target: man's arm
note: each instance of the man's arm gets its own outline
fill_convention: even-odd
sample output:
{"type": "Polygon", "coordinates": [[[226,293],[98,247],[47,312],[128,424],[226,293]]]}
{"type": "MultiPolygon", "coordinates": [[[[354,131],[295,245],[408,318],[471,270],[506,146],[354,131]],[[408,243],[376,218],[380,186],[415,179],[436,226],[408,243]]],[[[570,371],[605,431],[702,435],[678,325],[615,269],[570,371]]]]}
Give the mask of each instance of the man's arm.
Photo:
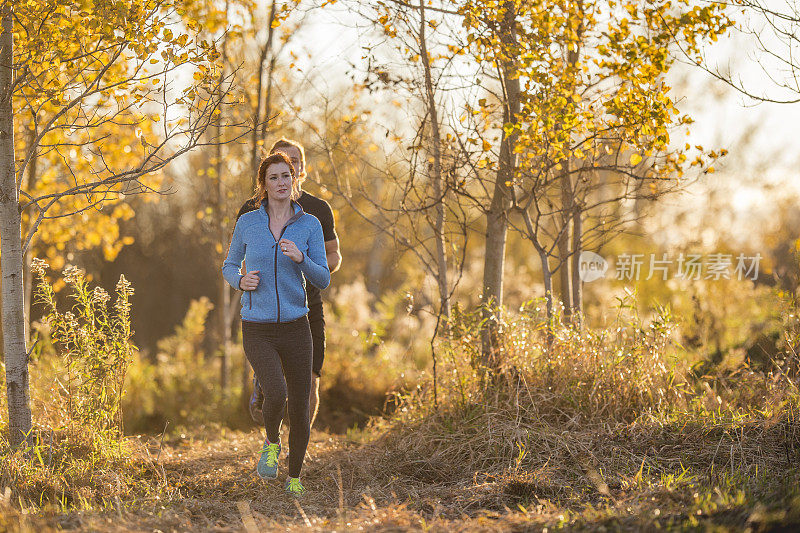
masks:
{"type": "Polygon", "coordinates": [[[339,249],[339,242],[338,237],[331,240],[325,241],[325,251],[329,270],[331,274],[337,271],[340,267],[342,258],[339,249]]]}

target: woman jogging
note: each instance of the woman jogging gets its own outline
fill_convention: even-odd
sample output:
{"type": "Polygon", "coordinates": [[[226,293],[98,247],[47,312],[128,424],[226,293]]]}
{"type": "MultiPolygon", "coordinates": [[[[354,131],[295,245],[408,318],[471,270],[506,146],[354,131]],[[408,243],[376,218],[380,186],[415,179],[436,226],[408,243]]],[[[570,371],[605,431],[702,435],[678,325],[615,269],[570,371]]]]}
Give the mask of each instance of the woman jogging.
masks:
{"type": "MultiPolygon", "coordinates": [[[[283,137],[274,142],[268,154],[279,151],[285,153],[291,161],[296,173],[301,195],[296,200],[306,213],[313,215],[319,220],[322,226],[328,268],[332,275],[341,267],[342,258],[339,249],[339,241],[335,227],[334,215],[331,206],[323,199],[304,190],[302,185],[307,176],[304,150],[302,144],[297,141],[283,137]]],[[[312,427],[319,407],[319,387],[326,347],[325,320],[321,291],[314,286],[306,286],[308,313],[312,337],[312,382],[310,398],[310,423],[312,427]]],[[[261,423],[263,416],[261,409],[264,398],[256,376],[254,379],[253,393],[250,398],[249,409],[251,416],[256,423],[261,423]]],[[[237,214],[237,221],[243,214],[260,208],[260,201],[256,196],[246,200],[237,214]]]]}
{"type": "Polygon", "coordinates": [[[259,168],[257,194],[260,201],[259,209],[245,214],[237,221],[228,253],[222,268],[224,278],[232,287],[243,291],[241,316],[244,351],[263,389],[264,399],[262,409],[266,438],[256,470],[261,478],[276,478],[281,447],[280,428],[287,399],[290,422],[288,476],[285,487],[287,492],[296,495],[306,492],[299,478],[310,434],[308,401],[311,385],[312,363],[312,340],[307,314],[305,280],[322,290],[330,283],[330,273],[327,266],[322,228],[317,218],[304,212],[301,206],[295,201],[299,194],[297,175],[288,157],[279,151],[263,159],[259,168]],[[249,272],[239,273],[243,259],[249,272]]]}

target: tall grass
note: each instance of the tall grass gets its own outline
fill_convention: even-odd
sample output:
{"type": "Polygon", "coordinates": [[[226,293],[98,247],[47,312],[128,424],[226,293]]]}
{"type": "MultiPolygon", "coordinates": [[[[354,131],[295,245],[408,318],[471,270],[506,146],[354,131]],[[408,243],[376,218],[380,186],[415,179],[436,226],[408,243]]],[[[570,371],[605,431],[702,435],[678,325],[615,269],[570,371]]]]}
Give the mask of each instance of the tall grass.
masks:
{"type": "MultiPolygon", "coordinates": [[[[603,330],[580,329],[557,318],[548,325],[541,301],[532,301],[517,312],[501,312],[500,362],[487,381],[481,362],[481,313],[455,310],[449,336],[439,346],[438,405],[434,403],[432,379],[397,399],[400,408],[388,419],[375,419],[367,431],[380,437],[348,457],[343,465],[370,487],[386,487],[385,495],[373,490],[372,497],[390,499],[401,492],[411,502],[425,502],[437,494],[439,516],[460,516],[473,510],[508,508],[558,508],[566,525],[648,510],[634,528],[664,527],[664,521],[649,511],[676,513],[681,526],[690,525],[714,509],[733,513],[735,523],[743,524],[756,508],[790,511],[800,521],[800,394],[795,353],[790,350],[769,372],[757,372],[744,365],[723,374],[698,376],[691,371],[676,340],[676,323],[667,308],[657,309],[650,323],[641,322],[629,297],[620,301],[615,322],[603,330]],[[598,506],[610,510],[590,515],[598,506]]],[[[792,325],[784,334],[797,340],[798,331],[792,325]]]]}
{"type": "MultiPolygon", "coordinates": [[[[83,271],[75,267],[65,268],[63,275],[70,292],[60,304],[46,273],[48,264],[36,258],[31,267],[37,278],[34,296],[36,302],[44,307],[45,314],[36,335],[30,368],[34,426],[28,444],[12,448],[4,431],[0,433],[0,490],[8,486],[13,492],[6,496],[22,507],[54,505],[62,507],[108,505],[137,485],[148,486],[138,480],[147,468],[130,460],[130,448],[123,440],[122,408],[123,384],[136,347],[131,342],[131,311],[130,298],[134,289],[122,275],[116,285],[114,302],[109,310],[110,295],[101,287],[90,288],[83,271]]],[[[0,402],[3,413],[7,412],[4,393],[0,402]]]]}

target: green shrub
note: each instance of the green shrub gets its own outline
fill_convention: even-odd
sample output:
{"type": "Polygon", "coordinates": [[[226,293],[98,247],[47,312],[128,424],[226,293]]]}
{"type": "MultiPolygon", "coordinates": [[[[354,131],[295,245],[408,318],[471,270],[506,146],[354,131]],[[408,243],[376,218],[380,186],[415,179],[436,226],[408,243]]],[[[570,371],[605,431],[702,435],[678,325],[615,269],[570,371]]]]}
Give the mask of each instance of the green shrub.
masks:
{"type": "MultiPolygon", "coordinates": [[[[67,311],[61,312],[52,286],[46,276],[47,263],[35,258],[32,268],[36,274],[35,301],[45,307],[44,321],[37,325],[36,339],[30,366],[34,427],[27,444],[15,448],[11,446],[4,433],[0,431],[0,487],[12,487],[13,502],[26,506],[88,507],[109,505],[120,497],[131,492],[135,485],[140,494],[157,487],[142,477],[154,477],[154,466],[132,460],[129,445],[123,438],[122,409],[123,385],[135,348],[131,341],[131,307],[129,299],[134,290],[123,275],[119,279],[112,311],[108,307],[110,295],[100,287],[90,289],[83,271],[69,266],[63,273],[66,284],[73,291],[66,297],[74,302],[67,311]]],[[[6,412],[3,393],[0,406],[6,412]]],[[[4,370],[0,382],[4,385],[4,370]]]]}
{"type": "MultiPolygon", "coordinates": [[[[154,357],[147,357],[137,353],[128,376],[125,401],[126,427],[129,432],[161,432],[168,424],[170,430],[177,430],[181,427],[213,423],[243,425],[250,417],[239,401],[241,394],[241,386],[235,382],[225,395],[219,385],[220,375],[219,358],[205,353],[203,347],[207,331],[206,323],[210,312],[214,306],[207,297],[191,301],[183,322],[176,327],[174,334],[160,340],[154,357]]],[[[241,342],[234,342],[231,360],[240,364],[243,358],[241,342]]],[[[234,365],[231,375],[240,375],[242,366],[234,365]]]]}
{"type": "Polygon", "coordinates": [[[75,302],[66,312],[59,311],[53,287],[46,276],[47,263],[35,258],[31,269],[38,276],[33,300],[44,307],[45,313],[39,336],[44,332],[54,353],[43,356],[55,358],[53,381],[59,386],[51,389],[48,401],[51,415],[72,430],[86,430],[109,432],[117,439],[123,432],[121,404],[125,377],[136,348],[131,342],[131,307],[129,299],[135,290],[122,275],[117,284],[113,312],[108,309],[110,295],[101,287],[90,288],[83,271],[76,267],[67,267],[63,273],[65,282],[73,291],[67,297],[75,302]]]}

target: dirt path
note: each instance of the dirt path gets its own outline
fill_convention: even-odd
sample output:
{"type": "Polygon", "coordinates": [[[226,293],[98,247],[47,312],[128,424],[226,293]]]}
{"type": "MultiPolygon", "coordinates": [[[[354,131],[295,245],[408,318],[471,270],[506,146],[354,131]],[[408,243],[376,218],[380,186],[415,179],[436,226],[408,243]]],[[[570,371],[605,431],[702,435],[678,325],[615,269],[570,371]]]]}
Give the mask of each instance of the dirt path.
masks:
{"type": "MultiPolygon", "coordinates": [[[[59,511],[56,506],[31,515],[24,511],[5,516],[0,506],[0,531],[45,532],[67,530],[114,532],[255,531],[460,531],[505,531],[525,516],[502,505],[486,505],[496,499],[483,492],[472,480],[456,483],[432,482],[428,469],[430,457],[411,457],[400,448],[387,447],[380,442],[360,444],[343,435],[312,431],[302,477],[308,492],[298,500],[285,494],[283,488],[287,455],[282,453],[278,479],[267,482],[256,477],[255,465],[263,440],[263,431],[244,432],[216,429],[170,438],[132,439],[133,458],[142,486],[102,509],[59,511]]],[[[283,432],[282,441],[288,441],[288,432],[283,432]]]]}
{"type": "MultiPolygon", "coordinates": [[[[482,457],[495,473],[485,472],[470,456],[442,456],[451,446],[436,450],[437,442],[419,438],[418,428],[406,426],[382,437],[374,429],[369,443],[361,444],[345,436],[313,431],[301,479],[309,491],[298,501],[284,494],[286,455],[282,455],[278,479],[267,482],[256,477],[254,467],[264,438],[261,431],[204,430],[162,442],[153,437],[145,442],[134,441],[142,486],[102,510],[60,512],[46,510],[37,515],[4,517],[0,506],[0,531],[52,531],[56,530],[161,532],[206,531],[501,531],[583,530],[646,531],[657,529],[697,529],[704,525],[721,530],[743,530],[748,523],[753,531],[794,530],[781,527],[800,524],[800,507],[775,500],[779,493],[743,497],[739,481],[701,487],[697,479],[665,486],[658,471],[649,483],[605,486],[606,496],[593,489],[588,476],[577,476],[565,483],[543,469],[504,474],[502,456],[482,457]],[[776,508],[765,512],[767,503],[776,508]]],[[[669,464],[671,454],[688,461],[673,445],[660,448],[661,464],[669,464]]],[[[581,469],[566,456],[556,458],[549,452],[555,468],[581,469]]],[[[620,450],[630,439],[609,442],[607,448],[620,450]]],[[[708,441],[717,445],[721,436],[708,441]]],[[[606,475],[613,480],[610,468],[606,475]]]]}
{"type": "MultiPolygon", "coordinates": [[[[287,455],[283,454],[278,479],[267,482],[256,477],[254,467],[263,439],[262,432],[234,432],[221,430],[200,435],[168,440],[161,447],[156,439],[151,439],[146,446],[152,458],[157,457],[164,495],[157,500],[122,506],[120,510],[106,515],[72,515],[58,525],[65,527],[78,527],[101,531],[212,531],[329,530],[348,531],[356,529],[395,531],[435,529],[451,531],[466,528],[465,516],[446,518],[439,514],[440,487],[411,486],[405,482],[395,487],[391,477],[372,487],[364,474],[364,463],[377,449],[349,441],[345,436],[312,431],[302,477],[308,493],[297,501],[283,493],[287,455]]],[[[481,525],[471,521],[470,530],[506,530],[494,519],[505,513],[487,512],[481,514],[489,521],[481,525]]],[[[288,434],[284,432],[282,440],[287,441],[288,434]]]]}
{"type": "MultiPolygon", "coordinates": [[[[162,451],[161,462],[168,486],[174,490],[170,505],[165,507],[163,516],[151,523],[165,532],[165,526],[179,530],[247,530],[253,527],[260,531],[270,527],[319,525],[341,514],[337,489],[334,494],[328,493],[332,483],[337,482],[338,472],[334,465],[338,457],[355,447],[340,436],[313,431],[304,467],[302,478],[309,492],[297,503],[283,492],[283,485],[286,475],[286,446],[282,455],[278,479],[268,482],[257,478],[254,467],[263,441],[263,433],[256,431],[245,433],[228,431],[221,434],[170,442],[162,451]]],[[[282,439],[286,442],[288,435],[285,431],[282,439]]]]}

